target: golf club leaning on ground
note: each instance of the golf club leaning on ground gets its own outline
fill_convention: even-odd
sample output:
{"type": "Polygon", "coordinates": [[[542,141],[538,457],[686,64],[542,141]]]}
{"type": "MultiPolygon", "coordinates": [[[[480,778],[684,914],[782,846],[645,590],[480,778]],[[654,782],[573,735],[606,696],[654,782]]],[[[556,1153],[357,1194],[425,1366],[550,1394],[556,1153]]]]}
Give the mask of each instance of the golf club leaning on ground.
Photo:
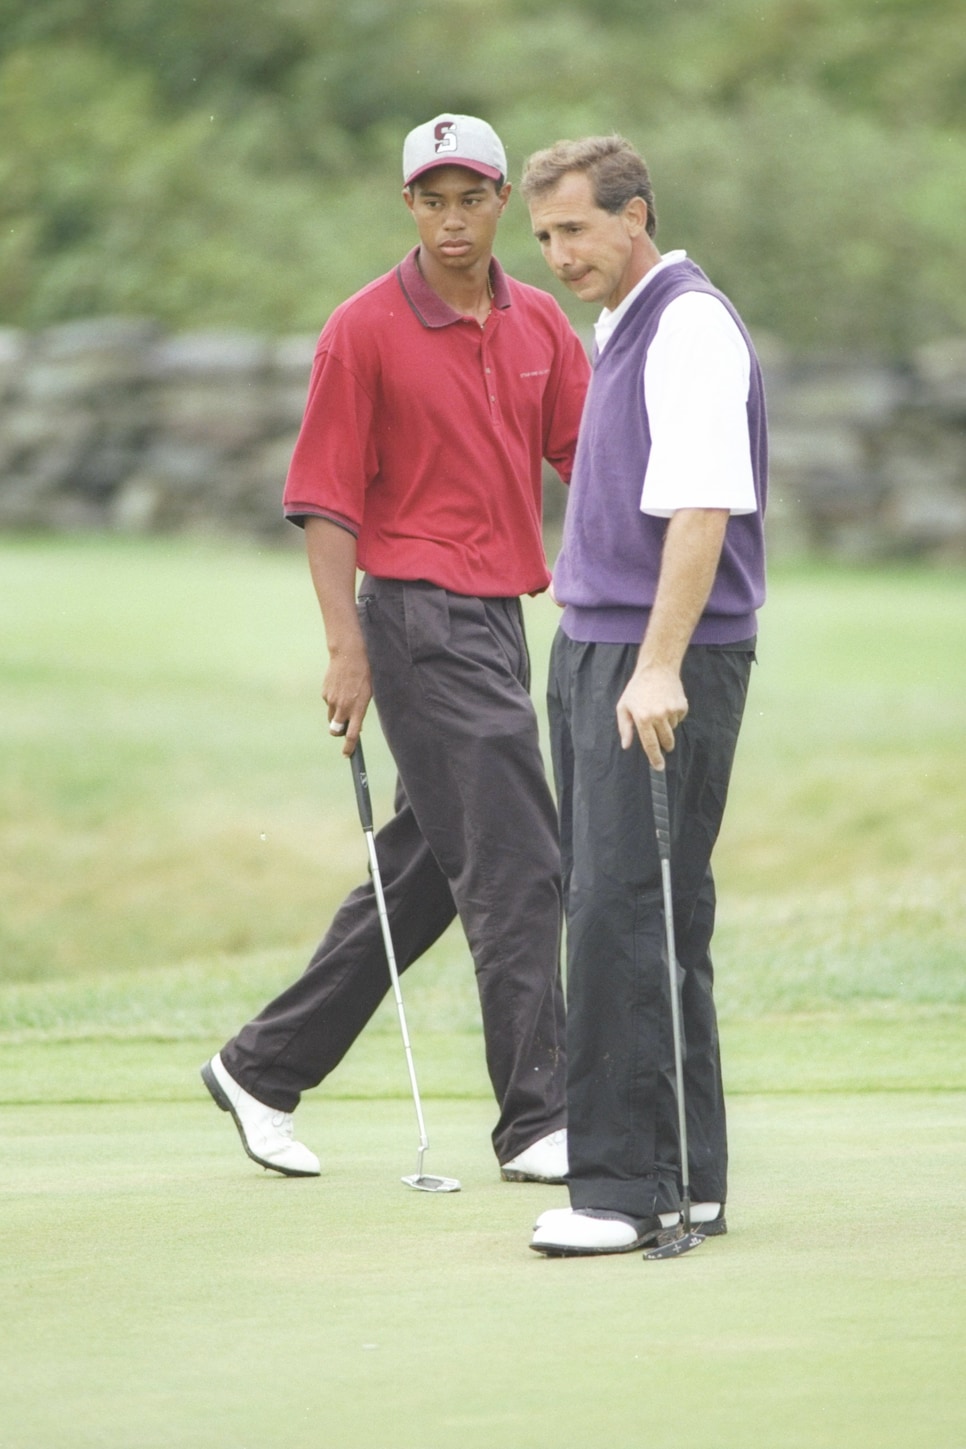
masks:
{"type": "Polygon", "coordinates": [[[702,1244],[705,1238],[691,1229],[690,1194],[682,1040],[678,970],[674,931],[670,852],[670,816],[666,772],[650,766],[650,782],[656,835],[661,867],[674,1059],[676,1099],[678,1116],[682,1190],[682,1228],[673,1237],[643,1254],[645,1259],[661,1259],[679,1256],[702,1244]]]}
{"type": "Polygon", "coordinates": [[[460,1182],[454,1178],[423,1174],[423,1160],[429,1145],[416,1075],[397,966],[374,839],[372,806],[361,740],[358,740],[350,758],[353,780],[360,820],[367,843],[371,875],[388,966],[405,1053],[419,1133],[417,1172],[401,1179],[406,1186],[425,1192],[455,1192],[460,1190],[460,1182]]]}

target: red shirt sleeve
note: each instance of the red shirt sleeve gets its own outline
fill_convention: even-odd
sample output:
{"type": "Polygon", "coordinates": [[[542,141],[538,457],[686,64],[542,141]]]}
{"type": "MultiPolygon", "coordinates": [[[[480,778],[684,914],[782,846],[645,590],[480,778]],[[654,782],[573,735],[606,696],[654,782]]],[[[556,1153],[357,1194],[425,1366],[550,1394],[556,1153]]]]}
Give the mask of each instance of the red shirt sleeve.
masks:
{"type": "Polygon", "coordinates": [[[378,466],[372,439],[373,404],[371,397],[354,372],[336,356],[324,336],[315,357],[303,421],[286,480],[282,504],[287,517],[296,521],[307,514],[327,517],[358,534],[363,518],[366,489],[378,466]]]}
{"type": "Polygon", "coordinates": [[[544,457],[556,470],[565,483],[569,482],[573,466],[579,426],[591,371],[585,348],[561,313],[561,339],[548,393],[544,439],[544,457]]]}

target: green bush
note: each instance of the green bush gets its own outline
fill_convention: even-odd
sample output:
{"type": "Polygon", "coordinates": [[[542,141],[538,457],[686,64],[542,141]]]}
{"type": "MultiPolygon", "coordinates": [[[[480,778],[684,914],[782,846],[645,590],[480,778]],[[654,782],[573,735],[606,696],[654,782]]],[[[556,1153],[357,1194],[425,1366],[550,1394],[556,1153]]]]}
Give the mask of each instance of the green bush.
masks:
{"type": "MultiPolygon", "coordinates": [[[[966,325],[961,286],[965,199],[950,179],[966,171],[966,96],[958,7],[945,0],[736,0],[555,5],[546,0],[428,0],[418,7],[291,0],[279,11],[242,0],[120,0],[106,7],[80,0],[0,0],[0,322],[33,327],[97,312],[147,313],[172,326],[245,325],[270,332],[317,327],[338,300],[393,263],[413,235],[399,200],[399,145],[405,129],[441,109],[478,111],[493,120],[506,142],[514,180],[528,152],[565,134],[621,130],[643,149],[653,166],[665,246],[684,245],[734,297],[750,320],[800,348],[847,347],[895,354],[966,325]]],[[[499,251],[514,271],[550,286],[518,199],[505,220],[499,251]]]]}

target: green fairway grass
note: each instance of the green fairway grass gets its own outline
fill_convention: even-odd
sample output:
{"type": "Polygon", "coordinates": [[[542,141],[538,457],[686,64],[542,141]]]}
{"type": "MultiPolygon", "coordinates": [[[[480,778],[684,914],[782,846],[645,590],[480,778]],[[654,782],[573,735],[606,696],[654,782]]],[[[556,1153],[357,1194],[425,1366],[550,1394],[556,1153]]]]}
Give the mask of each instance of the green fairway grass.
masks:
{"type": "MultiPolygon", "coordinates": [[[[48,981],[182,965],[203,972],[275,954],[279,978],[300,967],[340,898],[366,869],[347,765],[322,725],[322,631],[301,551],[182,541],[91,540],[0,540],[0,798],[0,955],[8,981],[48,981]]],[[[774,576],[717,865],[722,891],[719,955],[730,973],[723,1009],[821,1009],[856,1000],[942,1003],[961,985],[960,954],[965,928],[966,793],[961,749],[966,730],[966,573],[913,570],[870,572],[797,569],[774,576]]],[[[391,808],[392,770],[373,717],[365,738],[378,818],[391,808]]],[[[528,607],[537,699],[557,611],[544,597],[528,607]]],[[[456,936],[435,958],[443,974],[465,978],[465,955],[456,936]]],[[[455,987],[454,1022],[466,1021],[466,995],[455,987]]]]}
{"type": "MultiPolygon", "coordinates": [[[[966,1449],[962,1390],[966,829],[966,577],[961,571],[776,569],[717,864],[721,897],[715,962],[733,1150],[729,1235],[668,1264],[627,1257],[548,1263],[526,1248],[535,1213],[565,1200],[562,1189],[501,1184],[488,1140],[493,1118],[472,969],[456,927],[405,978],[406,1003],[432,1143],[426,1169],[459,1176],[464,1191],[447,1199],[405,1191],[398,1179],[416,1168],[416,1127],[394,1009],[386,1002],[343,1066],[299,1107],[299,1134],[323,1159],[322,1179],[292,1183],[258,1171],[199,1083],[198,1065],[301,968],[339,900],[367,869],[348,766],[324,729],[322,630],[301,552],[208,541],[90,539],[0,539],[0,1306],[6,1331],[0,1374],[0,1449],[570,1449],[966,1449]]],[[[378,822],[391,810],[392,767],[372,716],[365,737],[378,822]]],[[[556,612],[545,598],[527,604],[538,706],[556,612]]]]}

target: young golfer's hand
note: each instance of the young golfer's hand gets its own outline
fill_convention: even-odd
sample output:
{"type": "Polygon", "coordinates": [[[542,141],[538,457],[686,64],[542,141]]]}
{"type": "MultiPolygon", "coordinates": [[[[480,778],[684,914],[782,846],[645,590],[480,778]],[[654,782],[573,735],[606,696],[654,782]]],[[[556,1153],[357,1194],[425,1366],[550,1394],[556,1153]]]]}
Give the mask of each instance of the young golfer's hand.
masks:
{"type": "Polygon", "coordinates": [[[368,657],[360,636],[358,644],[332,652],[323,684],[322,695],[326,705],[330,734],[334,737],[342,737],[344,741],[342,753],[347,756],[353,754],[372,694],[368,657]]]}

